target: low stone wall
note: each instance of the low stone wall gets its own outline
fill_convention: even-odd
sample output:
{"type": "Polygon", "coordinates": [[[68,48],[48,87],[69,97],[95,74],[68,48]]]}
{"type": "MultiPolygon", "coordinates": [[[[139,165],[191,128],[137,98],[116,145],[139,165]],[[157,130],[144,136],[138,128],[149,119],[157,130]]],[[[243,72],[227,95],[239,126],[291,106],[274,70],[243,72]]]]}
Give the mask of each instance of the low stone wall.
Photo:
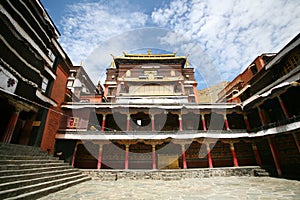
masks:
{"type": "Polygon", "coordinates": [[[97,170],[81,169],[82,173],[89,175],[93,180],[107,181],[111,181],[123,179],[132,180],[143,180],[147,179],[152,180],[179,180],[189,178],[205,178],[223,176],[221,177],[238,176],[255,176],[255,171],[262,169],[257,166],[249,167],[237,167],[215,168],[191,169],[182,170],[184,169],[175,170],[97,170]]]}

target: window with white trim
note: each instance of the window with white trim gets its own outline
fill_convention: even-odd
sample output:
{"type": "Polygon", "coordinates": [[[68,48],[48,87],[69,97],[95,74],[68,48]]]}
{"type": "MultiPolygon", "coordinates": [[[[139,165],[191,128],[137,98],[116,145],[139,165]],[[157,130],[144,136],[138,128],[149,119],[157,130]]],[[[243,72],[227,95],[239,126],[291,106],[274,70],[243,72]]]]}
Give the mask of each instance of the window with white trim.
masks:
{"type": "Polygon", "coordinates": [[[41,89],[43,93],[45,93],[47,89],[49,81],[47,78],[43,77],[42,85],[41,89]]]}

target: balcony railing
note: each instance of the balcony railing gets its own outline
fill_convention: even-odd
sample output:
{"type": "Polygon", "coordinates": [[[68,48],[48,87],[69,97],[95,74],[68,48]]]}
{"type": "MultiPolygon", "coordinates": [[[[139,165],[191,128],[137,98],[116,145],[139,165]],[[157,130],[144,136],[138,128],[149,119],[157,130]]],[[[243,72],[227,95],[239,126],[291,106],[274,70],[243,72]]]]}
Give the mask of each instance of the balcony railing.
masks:
{"type": "MultiPolygon", "coordinates": [[[[177,130],[167,131],[102,131],[96,131],[92,130],[82,131],[83,130],[78,131],[74,130],[70,131],[67,131],[68,133],[73,132],[76,134],[90,135],[91,134],[96,135],[100,134],[105,135],[174,135],[193,134],[202,134],[200,133],[207,134],[228,134],[241,133],[245,133],[248,132],[244,129],[223,130],[206,130],[208,131],[200,130],[185,130],[181,131],[177,130]]],[[[64,132],[63,130],[60,131],[64,132]]]]}
{"type": "Polygon", "coordinates": [[[280,120],[276,122],[269,123],[265,125],[254,128],[249,132],[256,132],[269,129],[272,128],[280,126],[285,125],[296,122],[300,121],[300,115],[296,116],[294,116],[288,119],[280,120]]]}

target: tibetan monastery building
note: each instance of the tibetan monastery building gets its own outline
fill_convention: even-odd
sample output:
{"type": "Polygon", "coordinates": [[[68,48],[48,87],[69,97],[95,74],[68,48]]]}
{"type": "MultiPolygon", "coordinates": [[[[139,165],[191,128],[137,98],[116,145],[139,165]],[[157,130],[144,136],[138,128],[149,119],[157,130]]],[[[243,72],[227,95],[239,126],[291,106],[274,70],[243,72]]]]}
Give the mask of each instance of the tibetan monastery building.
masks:
{"type": "Polygon", "coordinates": [[[62,107],[66,114],[56,135],[56,152],[61,152],[65,160],[80,168],[103,169],[175,169],[253,166],[265,166],[273,169],[277,175],[292,173],[299,173],[300,161],[299,131],[300,125],[299,118],[300,110],[298,105],[300,101],[299,92],[299,35],[279,53],[272,55],[272,59],[261,60],[259,68],[248,81],[237,93],[243,98],[238,102],[214,103],[204,104],[199,102],[194,74],[194,69],[190,66],[186,56],[179,56],[175,53],[165,54],[152,54],[150,50],[144,54],[127,54],[117,57],[113,57],[113,62],[108,70],[104,86],[104,100],[99,103],[87,98],[79,102],[73,102],[65,103],[62,107]]]}

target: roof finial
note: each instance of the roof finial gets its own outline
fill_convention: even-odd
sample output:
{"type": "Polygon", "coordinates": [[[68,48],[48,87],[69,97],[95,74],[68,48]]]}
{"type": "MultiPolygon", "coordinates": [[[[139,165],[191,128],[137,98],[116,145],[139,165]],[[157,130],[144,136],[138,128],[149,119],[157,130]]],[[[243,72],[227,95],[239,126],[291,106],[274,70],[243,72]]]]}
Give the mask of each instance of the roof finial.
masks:
{"type": "Polygon", "coordinates": [[[148,55],[152,54],[151,53],[151,51],[150,47],[147,51],[148,55]]]}
{"type": "Polygon", "coordinates": [[[186,60],[186,68],[189,68],[190,66],[190,64],[188,60],[186,60]]]}
{"type": "Polygon", "coordinates": [[[81,60],[80,62],[80,66],[83,66],[83,62],[81,60]]]}
{"type": "Polygon", "coordinates": [[[114,68],[115,63],[113,62],[115,61],[112,61],[110,67],[110,68],[114,68]]]}

